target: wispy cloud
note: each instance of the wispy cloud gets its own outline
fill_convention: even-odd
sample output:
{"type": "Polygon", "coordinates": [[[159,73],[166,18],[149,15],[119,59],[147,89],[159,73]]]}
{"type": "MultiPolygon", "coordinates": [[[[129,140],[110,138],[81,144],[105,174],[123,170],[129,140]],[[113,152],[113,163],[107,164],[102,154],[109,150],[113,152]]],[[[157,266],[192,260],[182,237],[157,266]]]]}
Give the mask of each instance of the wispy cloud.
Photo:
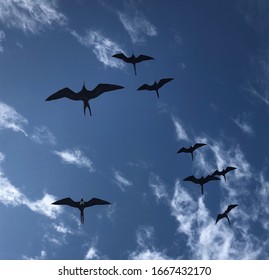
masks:
{"type": "Polygon", "coordinates": [[[153,37],[151,36],[156,36],[158,35],[157,28],[145,17],[143,13],[136,9],[131,12],[126,13],[118,11],[118,16],[121,22],[131,38],[131,39],[134,44],[141,43],[145,42],[145,37],[148,36],[153,37]]]}
{"type": "MultiPolygon", "coordinates": [[[[28,207],[32,211],[48,217],[54,219],[61,213],[61,209],[53,207],[51,204],[55,199],[55,196],[45,193],[41,199],[33,201],[20,191],[20,189],[14,186],[5,175],[0,168],[0,202],[6,206],[14,206],[12,207],[24,206],[28,207]]],[[[3,155],[2,160],[3,162],[3,155]]]]}
{"type": "Polygon", "coordinates": [[[159,201],[165,199],[168,195],[166,189],[165,183],[161,180],[160,176],[157,175],[153,173],[151,173],[149,179],[149,185],[152,189],[155,196],[157,200],[158,203],[159,201]]]}
{"type": "Polygon", "coordinates": [[[0,20],[2,24],[7,26],[7,27],[20,29],[25,32],[37,33],[45,27],[51,26],[55,24],[62,25],[66,23],[67,19],[65,15],[58,10],[57,5],[58,0],[40,0],[36,1],[22,0],[19,1],[15,0],[0,0],[0,20]]]}
{"type": "Polygon", "coordinates": [[[116,183],[119,188],[123,191],[125,191],[126,187],[129,187],[133,185],[133,183],[129,180],[120,172],[116,170],[114,172],[114,181],[112,182],[116,183]]]}
{"type": "Polygon", "coordinates": [[[56,145],[56,139],[54,135],[52,133],[48,128],[44,126],[39,126],[41,127],[35,127],[33,132],[31,136],[31,139],[37,143],[40,144],[47,144],[56,145]]]}
{"type": "Polygon", "coordinates": [[[96,259],[100,259],[100,258],[97,248],[94,246],[93,246],[89,247],[89,248],[84,258],[84,259],[89,260],[96,259]]]}
{"type": "Polygon", "coordinates": [[[24,260],[43,260],[47,258],[47,252],[45,250],[41,250],[40,255],[32,257],[27,257],[29,256],[23,255],[22,258],[24,260]]]}
{"type": "Polygon", "coordinates": [[[12,107],[0,101],[0,129],[10,129],[16,132],[22,132],[26,137],[27,135],[27,134],[24,129],[24,126],[28,124],[28,120],[21,115],[12,107]]]}
{"type": "Polygon", "coordinates": [[[93,162],[87,157],[83,154],[81,150],[77,149],[70,150],[66,149],[67,150],[59,151],[54,151],[54,155],[55,154],[60,157],[60,158],[63,162],[68,164],[72,164],[78,167],[83,168],[87,168],[90,172],[94,172],[95,170],[93,166],[93,162]]]}
{"type": "Polygon", "coordinates": [[[177,140],[180,140],[189,141],[189,138],[186,131],[185,130],[181,122],[177,117],[171,116],[175,129],[176,135],[177,140]]]}
{"type": "Polygon", "coordinates": [[[98,60],[106,66],[108,66],[114,68],[123,68],[124,65],[122,61],[119,60],[112,57],[115,53],[120,52],[124,52],[120,45],[109,38],[104,36],[100,31],[92,30],[87,30],[86,35],[84,36],[79,35],[76,31],[72,30],[71,33],[78,41],[78,42],[87,47],[91,49],[92,49],[98,60]]]}
{"type": "Polygon", "coordinates": [[[3,30],[0,30],[0,52],[3,52],[4,51],[4,47],[3,47],[2,43],[5,39],[5,34],[3,30]]]}
{"type": "Polygon", "coordinates": [[[153,244],[154,236],[154,230],[153,226],[141,226],[137,229],[136,234],[136,241],[138,246],[137,249],[129,254],[129,259],[138,260],[162,260],[169,259],[166,254],[164,250],[163,251],[157,250],[153,244]]]}
{"type": "Polygon", "coordinates": [[[239,116],[236,118],[232,119],[235,124],[245,133],[249,135],[253,135],[254,134],[254,130],[253,129],[246,118],[246,116],[239,116]]]}

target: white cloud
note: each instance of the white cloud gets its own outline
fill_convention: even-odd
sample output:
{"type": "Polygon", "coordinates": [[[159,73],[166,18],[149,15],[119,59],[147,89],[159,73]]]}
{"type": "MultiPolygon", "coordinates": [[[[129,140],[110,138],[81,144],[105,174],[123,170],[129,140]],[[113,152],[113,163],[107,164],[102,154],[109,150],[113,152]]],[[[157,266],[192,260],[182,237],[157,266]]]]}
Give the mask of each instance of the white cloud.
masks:
{"type": "Polygon", "coordinates": [[[160,251],[155,248],[153,244],[154,234],[154,228],[151,226],[141,226],[137,229],[136,234],[136,241],[138,246],[137,249],[129,254],[129,259],[138,260],[162,260],[169,259],[166,254],[164,250],[160,251]]]}
{"type": "Polygon", "coordinates": [[[22,259],[27,260],[42,260],[46,259],[47,255],[47,252],[45,250],[41,250],[40,255],[38,256],[33,257],[29,257],[25,255],[22,256],[22,259]]]}
{"type": "Polygon", "coordinates": [[[88,250],[84,258],[84,259],[89,260],[96,259],[100,259],[100,255],[99,257],[98,251],[95,246],[91,246],[88,250]]]}
{"type": "Polygon", "coordinates": [[[93,162],[88,158],[78,149],[74,149],[72,150],[54,151],[54,155],[55,154],[60,157],[61,160],[65,163],[72,164],[78,167],[82,168],[87,168],[90,172],[94,172],[95,170],[93,166],[93,162]]]}
{"type": "Polygon", "coordinates": [[[25,32],[37,33],[45,27],[50,26],[54,24],[64,25],[67,19],[66,19],[65,15],[60,12],[57,8],[57,0],[31,0],[33,1],[26,0],[0,0],[0,21],[5,25],[11,28],[16,28],[21,30],[25,32]]]}
{"type": "Polygon", "coordinates": [[[0,129],[10,129],[16,132],[22,132],[26,137],[27,135],[27,134],[24,129],[24,125],[26,125],[28,124],[28,120],[21,115],[12,107],[0,101],[0,129]]]}
{"type": "Polygon", "coordinates": [[[245,133],[249,135],[253,135],[254,133],[253,129],[249,123],[247,119],[247,116],[245,115],[241,116],[236,117],[238,118],[232,119],[235,124],[245,133]]]}
{"type": "Polygon", "coordinates": [[[80,36],[77,32],[73,30],[71,33],[78,41],[80,43],[85,46],[89,48],[92,48],[94,53],[99,61],[103,63],[106,67],[107,66],[114,68],[123,68],[124,65],[122,61],[119,60],[112,57],[115,53],[120,52],[124,52],[122,48],[117,43],[113,41],[109,38],[104,36],[100,31],[89,30],[87,31],[85,36],[80,36]]]}
{"type": "Polygon", "coordinates": [[[0,52],[3,52],[4,50],[4,46],[3,48],[2,43],[5,39],[5,34],[3,30],[0,30],[0,52]]]}
{"type": "Polygon", "coordinates": [[[165,199],[167,197],[167,193],[165,183],[161,180],[160,176],[157,175],[152,173],[149,178],[149,185],[152,189],[155,196],[157,200],[157,201],[165,199]]]}
{"type": "Polygon", "coordinates": [[[131,39],[134,44],[141,43],[145,42],[145,36],[150,36],[150,37],[158,35],[157,28],[144,16],[142,12],[136,10],[131,14],[124,13],[122,12],[118,12],[118,16],[121,22],[131,38],[131,39]]]}
{"type": "Polygon", "coordinates": [[[177,118],[173,116],[171,116],[172,118],[173,123],[176,131],[176,136],[178,141],[179,140],[189,141],[189,138],[182,124],[181,125],[181,121],[177,118]]]}
{"type": "Polygon", "coordinates": [[[117,185],[122,191],[125,191],[126,187],[132,186],[133,183],[129,180],[120,172],[116,170],[114,172],[114,179],[115,179],[114,181],[117,185]]]}
{"type": "Polygon", "coordinates": [[[43,144],[47,143],[52,145],[56,145],[56,139],[54,135],[52,133],[48,128],[44,126],[39,126],[41,127],[35,127],[33,132],[31,136],[31,139],[37,143],[39,144],[43,144]]]}

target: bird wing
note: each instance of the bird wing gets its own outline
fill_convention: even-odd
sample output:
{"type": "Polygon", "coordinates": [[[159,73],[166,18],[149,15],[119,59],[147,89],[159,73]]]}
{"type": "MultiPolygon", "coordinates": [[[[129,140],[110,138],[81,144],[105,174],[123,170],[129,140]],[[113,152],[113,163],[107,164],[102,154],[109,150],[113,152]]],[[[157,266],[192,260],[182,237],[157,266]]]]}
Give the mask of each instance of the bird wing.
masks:
{"type": "Polygon", "coordinates": [[[221,179],[212,175],[209,175],[205,177],[204,182],[206,183],[210,181],[217,180],[221,180],[221,179]]]}
{"type": "Polygon", "coordinates": [[[234,208],[238,206],[238,204],[231,204],[233,205],[229,205],[226,210],[225,213],[227,214],[234,208]]]}
{"type": "Polygon", "coordinates": [[[148,60],[154,60],[154,58],[150,56],[144,55],[138,55],[140,56],[136,57],[136,63],[137,63],[148,60]]]}
{"type": "Polygon", "coordinates": [[[200,184],[200,180],[195,177],[193,175],[188,177],[187,176],[184,180],[183,178],[183,181],[190,181],[194,183],[200,184]]]}
{"type": "Polygon", "coordinates": [[[117,85],[111,84],[99,84],[91,91],[90,92],[90,99],[98,97],[100,95],[105,92],[112,91],[124,88],[125,87],[117,85]]]}
{"type": "Polygon", "coordinates": [[[138,91],[141,90],[154,90],[153,86],[152,85],[144,84],[137,89],[138,91]]]}
{"type": "Polygon", "coordinates": [[[211,176],[214,177],[216,175],[222,175],[222,172],[221,172],[217,170],[215,170],[212,174],[211,176]]]}
{"type": "Polygon", "coordinates": [[[225,174],[233,170],[237,169],[238,168],[234,167],[229,166],[224,170],[225,174]]]}
{"type": "Polygon", "coordinates": [[[71,199],[71,198],[68,197],[54,202],[51,204],[58,205],[67,205],[73,207],[77,207],[79,206],[79,202],[76,202],[71,199]]]}
{"type": "Polygon", "coordinates": [[[90,207],[96,205],[102,205],[111,204],[111,203],[101,199],[96,198],[92,198],[92,199],[86,202],[85,202],[84,206],[86,207],[90,207]]]}
{"type": "Polygon", "coordinates": [[[81,95],[78,93],[73,92],[72,90],[67,87],[65,88],[64,88],[56,92],[47,98],[46,101],[57,100],[55,99],[65,98],[63,97],[68,98],[74,100],[79,100],[81,99],[81,95]]]}
{"type": "Polygon", "coordinates": [[[163,85],[173,80],[173,78],[166,78],[159,80],[158,84],[158,88],[162,87],[163,85]]]}
{"type": "Polygon", "coordinates": [[[129,58],[127,57],[122,53],[119,53],[114,55],[111,57],[115,57],[116,58],[121,59],[128,63],[129,62],[129,58]]]}
{"type": "Polygon", "coordinates": [[[224,218],[224,215],[222,214],[218,214],[216,220],[215,224],[217,224],[217,223],[220,219],[224,218]]]}
{"type": "Polygon", "coordinates": [[[193,150],[194,150],[201,147],[207,145],[203,143],[197,143],[193,146],[193,150]]]}
{"type": "Polygon", "coordinates": [[[176,152],[178,153],[187,152],[191,151],[190,150],[184,147],[183,147],[176,152]]]}

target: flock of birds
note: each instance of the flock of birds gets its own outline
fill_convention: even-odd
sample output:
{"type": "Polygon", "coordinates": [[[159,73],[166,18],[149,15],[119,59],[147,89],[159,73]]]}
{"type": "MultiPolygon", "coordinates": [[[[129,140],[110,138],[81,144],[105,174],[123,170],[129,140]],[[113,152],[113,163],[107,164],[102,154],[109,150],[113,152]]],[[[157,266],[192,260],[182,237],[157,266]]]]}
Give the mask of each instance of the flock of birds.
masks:
{"type": "MultiPolygon", "coordinates": [[[[201,186],[201,190],[202,196],[204,192],[203,189],[204,184],[209,183],[207,182],[221,180],[220,178],[215,176],[223,176],[226,183],[226,174],[231,171],[236,169],[238,168],[229,166],[224,169],[220,171],[219,170],[215,170],[212,174],[210,174],[205,177],[196,178],[196,177],[192,175],[182,180],[185,181],[189,181],[193,183],[197,184],[201,186]]],[[[187,148],[183,147],[177,151],[177,154],[182,153],[190,153],[193,161],[193,152],[197,149],[202,147],[206,145],[207,144],[201,143],[197,143],[187,148]]],[[[227,219],[229,224],[231,225],[230,220],[228,216],[228,213],[234,208],[238,206],[238,204],[230,204],[224,212],[217,215],[217,216],[215,224],[217,224],[217,223],[220,219],[225,218],[227,219]]]]}
{"type": "MultiPolygon", "coordinates": [[[[78,92],[73,91],[67,87],[60,90],[49,96],[46,100],[47,101],[55,100],[63,98],[67,98],[75,101],[79,100],[83,101],[84,115],[86,115],[86,109],[88,108],[91,117],[92,115],[91,108],[89,102],[90,100],[95,98],[106,92],[122,89],[125,87],[113,84],[99,84],[92,90],[87,90],[84,83],[82,89],[78,92]]],[[[84,201],[82,197],[80,201],[75,202],[70,198],[68,197],[63,199],[58,200],[52,203],[54,205],[66,205],[72,207],[78,208],[80,211],[80,218],[82,225],[84,222],[84,209],[87,207],[91,207],[97,205],[107,205],[111,203],[98,198],[93,198],[88,201],[84,201]]],[[[205,177],[197,178],[193,175],[186,178],[182,181],[189,181],[196,184],[201,185],[202,196],[204,192],[203,187],[207,182],[213,181],[220,180],[220,178],[215,176],[223,176],[226,183],[226,174],[231,171],[237,168],[229,166],[221,171],[215,170],[212,174],[205,177]]],[[[136,64],[145,61],[154,59],[153,57],[145,55],[140,55],[136,57],[133,53],[129,58],[122,53],[118,53],[112,56],[125,62],[133,65],[135,75],[137,75],[136,64]]],[[[137,91],[145,90],[150,91],[155,91],[159,99],[159,89],[167,83],[173,80],[173,78],[164,78],[150,85],[144,84],[137,89],[137,91]]],[[[197,149],[201,147],[207,145],[203,143],[198,143],[188,148],[183,147],[176,153],[190,153],[193,161],[193,152],[197,149]]],[[[223,213],[217,215],[217,218],[215,224],[222,218],[226,218],[230,224],[228,213],[234,208],[238,206],[237,204],[230,204],[227,208],[223,213]]]]}

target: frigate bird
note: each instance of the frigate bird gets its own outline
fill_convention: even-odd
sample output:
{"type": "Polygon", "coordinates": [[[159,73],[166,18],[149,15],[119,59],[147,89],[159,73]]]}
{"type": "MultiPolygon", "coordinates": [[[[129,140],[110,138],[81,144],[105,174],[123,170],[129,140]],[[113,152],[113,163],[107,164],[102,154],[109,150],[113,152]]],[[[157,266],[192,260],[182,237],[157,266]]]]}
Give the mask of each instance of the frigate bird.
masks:
{"type": "Polygon", "coordinates": [[[192,175],[193,176],[186,177],[188,178],[183,179],[183,181],[190,181],[196,184],[199,184],[201,187],[201,191],[203,196],[203,186],[204,184],[209,182],[210,181],[216,180],[220,180],[220,178],[212,176],[213,175],[209,175],[205,177],[202,176],[201,178],[196,178],[196,177],[192,175]]]}
{"type": "Polygon", "coordinates": [[[179,153],[185,152],[183,153],[191,153],[192,159],[193,161],[193,151],[196,150],[196,149],[206,145],[206,144],[201,143],[197,143],[195,144],[192,146],[191,146],[188,148],[183,147],[177,151],[177,155],[179,153]]]}
{"type": "Polygon", "coordinates": [[[66,205],[77,208],[80,210],[80,216],[82,225],[84,222],[84,208],[89,207],[96,205],[101,205],[112,204],[104,200],[96,198],[93,198],[88,201],[84,201],[82,197],[81,200],[77,202],[74,201],[70,198],[68,197],[54,202],[51,204],[56,205],[66,205]]]}
{"type": "Polygon", "coordinates": [[[133,64],[135,75],[137,75],[136,68],[136,64],[141,62],[144,61],[149,60],[153,60],[154,58],[150,56],[144,55],[140,55],[136,57],[133,53],[132,56],[128,57],[124,56],[126,55],[122,53],[118,53],[114,55],[111,57],[119,58],[117,59],[121,59],[125,62],[128,63],[133,64]]]}
{"type": "Polygon", "coordinates": [[[225,177],[226,173],[227,173],[238,168],[229,166],[227,168],[222,170],[223,171],[219,171],[217,170],[213,172],[212,176],[217,176],[215,175],[220,176],[222,175],[224,178],[226,183],[226,175],[225,177]]]}
{"type": "Polygon", "coordinates": [[[228,206],[224,213],[220,214],[218,214],[215,224],[217,224],[218,221],[223,218],[227,218],[228,221],[230,225],[231,225],[228,215],[229,212],[234,208],[238,206],[238,204],[232,204],[228,206]]]}
{"type": "Polygon", "coordinates": [[[159,82],[154,81],[154,83],[152,85],[144,84],[137,89],[137,91],[144,90],[152,91],[156,91],[157,96],[159,99],[159,89],[164,85],[169,82],[173,80],[173,78],[165,78],[160,80],[159,81],[159,82]]]}
{"type": "Polygon", "coordinates": [[[79,100],[83,101],[84,107],[84,116],[86,113],[86,108],[88,108],[91,116],[92,116],[92,114],[91,109],[89,104],[89,100],[97,97],[103,93],[105,92],[112,91],[124,88],[125,87],[117,85],[111,84],[99,84],[92,90],[87,90],[85,86],[85,81],[82,88],[79,92],[76,93],[67,87],[60,90],[50,96],[46,99],[46,101],[57,100],[55,99],[65,98],[63,97],[73,100],[79,100]]]}

